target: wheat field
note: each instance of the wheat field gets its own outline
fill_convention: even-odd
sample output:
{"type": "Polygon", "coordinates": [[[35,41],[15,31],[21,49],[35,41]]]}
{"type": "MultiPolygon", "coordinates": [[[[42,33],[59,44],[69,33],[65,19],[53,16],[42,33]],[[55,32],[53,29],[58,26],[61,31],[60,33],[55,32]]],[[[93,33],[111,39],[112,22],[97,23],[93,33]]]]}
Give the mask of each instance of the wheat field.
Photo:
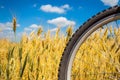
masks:
{"type": "MultiPolygon", "coordinates": [[[[25,35],[22,36],[22,38],[19,43],[11,42],[9,40],[5,39],[1,39],[0,42],[0,80],[57,80],[58,70],[59,65],[62,54],[66,45],[73,33],[72,31],[72,27],[68,27],[66,31],[66,35],[61,35],[60,37],[60,29],[58,28],[56,32],[56,34],[51,36],[51,32],[49,31],[44,34],[45,35],[41,37],[42,29],[38,29],[37,33],[32,32],[29,37],[25,35]]],[[[114,29],[110,27],[111,28],[108,28],[100,29],[95,32],[83,43],[79,49],[73,64],[72,73],[72,79],[75,80],[104,80],[102,79],[108,80],[119,79],[120,75],[119,76],[120,68],[120,29],[118,28],[114,28],[114,29]],[[105,72],[112,73],[110,74],[105,74],[105,72]],[[98,75],[101,73],[103,75],[98,75]],[[113,36],[109,35],[112,34],[113,36]]],[[[15,32],[15,27],[13,31],[15,32]]]]}

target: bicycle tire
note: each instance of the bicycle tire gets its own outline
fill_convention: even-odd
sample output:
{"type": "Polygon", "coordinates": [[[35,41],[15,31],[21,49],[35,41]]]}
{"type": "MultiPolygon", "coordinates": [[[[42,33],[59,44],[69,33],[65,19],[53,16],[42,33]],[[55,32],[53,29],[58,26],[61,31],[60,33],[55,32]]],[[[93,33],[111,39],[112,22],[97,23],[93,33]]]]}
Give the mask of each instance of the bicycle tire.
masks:
{"type": "MultiPolygon", "coordinates": [[[[73,55],[73,51],[78,43],[78,39],[79,41],[83,38],[81,37],[84,37],[87,32],[94,27],[96,27],[93,25],[95,25],[102,20],[105,20],[103,19],[108,18],[109,23],[110,22],[116,19],[110,20],[109,21],[109,17],[112,16],[114,17],[115,16],[119,14],[120,14],[120,6],[117,5],[117,6],[112,7],[102,11],[97,14],[91,18],[87,20],[84,24],[80,26],[78,30],[76,30],[76,31],[71,38],[66,46],[66,48],[64,50],[62,57],[60,61],[58,75],[58,80],[69,80],[71,79],[67,77],[71,75],[68,75],[68,69],[70,62],[71,58],[73,55]]],[[[98,29],[96,28],[90,33],[89,32],[89,36],[94,30],[98,29]]],[[[117,16],[116,20],[117,19],[119,18],[120,20],[120,16],[117,16]]]]}

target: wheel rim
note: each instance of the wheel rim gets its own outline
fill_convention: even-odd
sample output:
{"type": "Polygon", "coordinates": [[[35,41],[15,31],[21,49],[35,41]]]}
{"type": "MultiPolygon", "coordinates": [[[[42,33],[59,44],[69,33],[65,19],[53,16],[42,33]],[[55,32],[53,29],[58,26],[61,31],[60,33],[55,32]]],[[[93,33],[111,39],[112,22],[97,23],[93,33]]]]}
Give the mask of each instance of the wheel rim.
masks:
{"type": "Polygon", "coordinates": [[[71,80],[71,69],[72,69],[73,62],[76,54],[80,46],[88,38],[89,35],[92,34],[94,31],[96,31],[97,29],[100,28],[102,25],[104,25],[112,21],[114,21],[120,19],[120,14],[116,14],[107,17],[95,23],[95,24],[89,27],[90,28],[83,33],[83,35],[80,37],[74,46],[75,46],[74,49],[71,50],[71,53],[72,53],[71,58],[69,59],[68,67],[66,72],[67,72],[67,75],[66,75],[66,80],[71,80]],[[94,27],[93,27],[94,26],[94,27]],[[84,36],[83,36],[84,35],[84,36]],[[83,37],[82,36],[83,36],[83,37]]]}

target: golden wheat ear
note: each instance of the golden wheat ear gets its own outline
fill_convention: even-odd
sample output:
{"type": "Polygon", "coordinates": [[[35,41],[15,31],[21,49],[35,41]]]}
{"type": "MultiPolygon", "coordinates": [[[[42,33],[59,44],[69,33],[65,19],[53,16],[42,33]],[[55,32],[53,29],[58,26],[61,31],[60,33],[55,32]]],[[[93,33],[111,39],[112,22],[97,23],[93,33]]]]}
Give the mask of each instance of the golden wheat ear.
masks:
{"type": "Polygon", "coordinates": [[[13,30],[15,35],[16,34],[16,30],[17,24],[16,26],[17,22],[15,17],[13,17],[13,23],[12,21],[13,25],[13,30]]]}
{"type": "Polygon", "coordinates": [[[40,35],[43,31],[41,27],[39,27],[37,33],[38,36],[40,36],[40,35]]]}
{"type": "Polygon", "coordinates": [[[71,36],[73,32],[72,26],[68,26],[67,31],[66,29],[67,36],[71,36]]]}

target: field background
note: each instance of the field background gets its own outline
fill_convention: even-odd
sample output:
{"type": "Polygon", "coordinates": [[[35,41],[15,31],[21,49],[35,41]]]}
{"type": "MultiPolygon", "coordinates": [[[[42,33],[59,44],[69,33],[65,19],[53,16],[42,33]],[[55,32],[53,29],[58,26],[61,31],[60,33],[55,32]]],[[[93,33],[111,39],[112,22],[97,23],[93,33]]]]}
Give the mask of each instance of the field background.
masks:
{"type": "MultiPolygon", "coordinates": [[[[28,36],[24,35],[23,36],[20,42],[16,43],[17,42],[10,42],[9,40],[5,39],[1,39],[0,42],[0,79],[3,80],[52,80],[57,80],[58,78],[58,70],[61,57],[63,52],[66,45],[73,33],[72,31],[72,27],[68,27],[66,31],[66,35],[61,35],[60,32],[60,28],[58,28],[55,35],[51,35],[51,32],[49,31],[43,35],[41,35],[42,33],[42,28],[39,28],[37,32],[30,32],[32,33],[28,36]]],[[[96,80],[101,79],[105,79],[105,78],[109,80],[113,78],[110,77],[116,77],[113,79],[118,79],[120,75],[116,73],[118,72],[120,68],[119,69],[120,60],[119,62],[120,56],[119,46],[120,38],[120,30],[117,28],[114,29],[111,27],[109,28],[100,29],[93,33],[82,45],[79,50],[74,61],[72,71],[72,79],[75,80],[83,80],[94,79],[96,80]],[[106,72],[111,73],[110,75],[108,74],[104,74],[106,72]],[[90,65],[86,64],[87,62],[88,64],[88,59],[90,65]],[[96,74],[101,74],[103,75],[94,75],[96,74]],[[89,75],[92,74],[92,76],[89,75]],[[97,67],[99,68],[94,68],[97,67]]],[[[14,26],[13,28],[13,32],[14,30],[14,26]]]]}

